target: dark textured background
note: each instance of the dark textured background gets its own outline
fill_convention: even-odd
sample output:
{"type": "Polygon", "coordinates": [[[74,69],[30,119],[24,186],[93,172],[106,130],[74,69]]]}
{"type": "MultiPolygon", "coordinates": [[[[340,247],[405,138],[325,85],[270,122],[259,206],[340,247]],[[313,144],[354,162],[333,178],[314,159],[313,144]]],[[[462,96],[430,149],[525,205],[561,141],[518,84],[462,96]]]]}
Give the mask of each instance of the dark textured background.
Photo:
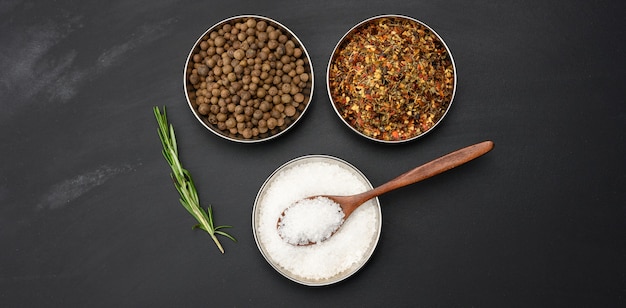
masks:
{"type": "Polygon", "coordinates": [[[626,7],[623,1],[381,1],[30,1],[0,1],[0,244],[0,307],[90,307],[321,306],[472,306],[481,307],[578,306],[611,307],[626,306],[626,158],[624,90],[626,7]],[[495,141],[496,149],[474,162],[411,187],[381,197],[384,223],[380,243],[370,262],[354,277],[333,286],[314,288],[297,285],[273,271],[258,251],[251,231],[251,210],[257,191],[269,174],[284,162],[305,154],[329,154],[353,163],[376,186],[414,166],[461,147],[487,139],[495,141]],[[344,127],[331,108],[324,83],[327,61],[337,41],[350,27],[368,17],[387,13],[408,15],[428,23],[445,39],[457,63],[459,85],[454,103],[443,123],[422,139],[402,145],[384,145],[365,140],[344,127]],[[184,62],[193,43],[211,24],[238,14],[261,14],[283,23],[299,36],[311,54],[316,80],[314,98],[306,117],[284,136],[263,144],[235,144],[212,135],[195,120],[186,104],[182,86],[184,62]],[[180,204],[161,153],[151,107],[166,105],[179,138],[183,163],[194,175],[203,202],[214,206],[217,224],[233,224],[238,243],[223,240],[227,254],[221,255],[205,233],[190,230],[194,222],[180,204]]]}

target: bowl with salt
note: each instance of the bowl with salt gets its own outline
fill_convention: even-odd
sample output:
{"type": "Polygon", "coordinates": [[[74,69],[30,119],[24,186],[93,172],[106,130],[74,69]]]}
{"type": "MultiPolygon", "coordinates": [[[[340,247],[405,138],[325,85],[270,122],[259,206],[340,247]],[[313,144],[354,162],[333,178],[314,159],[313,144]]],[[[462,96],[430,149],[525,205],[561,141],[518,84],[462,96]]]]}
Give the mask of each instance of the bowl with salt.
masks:
{"type": "Polygon", "coordinates": [[[342,195],[349,195],[372,189],[371,183],[357,168],[338,158],[325,155],[306,155],[292,160],[277,168],[262,185],[256,197],[252,215],[252,227],[256,243],[263,257],[278,273],[295,282],[309,286],[324,286],[342,281],[358,272],[367,262],[374,252],[380,237],[382,221],[382,214],[378,198],[371,199],[357,209],[336,233],[327,240],[312,245],[300,246],[290,244],[281,237],[277,229],[277,219],[285,209],[294,202],[310,196],[323,194],[342,195]]]}

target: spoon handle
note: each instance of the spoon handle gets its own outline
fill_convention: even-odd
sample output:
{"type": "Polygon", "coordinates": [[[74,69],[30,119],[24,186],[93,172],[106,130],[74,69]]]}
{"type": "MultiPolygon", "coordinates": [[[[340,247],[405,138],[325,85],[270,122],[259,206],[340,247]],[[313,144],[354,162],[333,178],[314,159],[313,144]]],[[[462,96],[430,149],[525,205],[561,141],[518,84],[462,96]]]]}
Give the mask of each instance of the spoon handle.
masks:
{"type": "Polygon", "coordinates": [[[490,151],[494,146],[493,141],[485,141],[455,151],[417,167],[374,189],[362,194],[363,202],[390,191],[421,181],[468,162],[490,151]]]}

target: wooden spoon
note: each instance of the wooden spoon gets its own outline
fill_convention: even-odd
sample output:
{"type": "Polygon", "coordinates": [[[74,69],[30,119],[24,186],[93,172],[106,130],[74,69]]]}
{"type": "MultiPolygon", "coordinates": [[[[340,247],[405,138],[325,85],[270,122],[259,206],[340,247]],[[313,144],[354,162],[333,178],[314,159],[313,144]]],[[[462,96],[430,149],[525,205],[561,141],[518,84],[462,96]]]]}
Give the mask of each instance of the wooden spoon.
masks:
{"type": "MultiPolygon", "coordinates": [[[[388,192],[420,181],[431,177],[470,161],[488,152],[493,149],[494,145],[493,141],[485,141],[458,150],[436,159],[413,169],[371,190],[359,194],[347,196],[332,196],[326,195],[309,197],[305,199],[311,199],[319,197],[324,197],[330,199],[339,204],[344,214],[343,222],[352,214],[354,210],[367,201],[388,192]]],[[[277,228],[279,228],[288,206],[281,214],[278,219],[277,228]]],[[[310,242],[307,244],[293,244],[303,246],[316,243],[310,242]]],[[[341,224],[331,233],[333,234],[340,228],[341,224]]],[[[296,202],[289,207],[297,203],[296,202]]]]}

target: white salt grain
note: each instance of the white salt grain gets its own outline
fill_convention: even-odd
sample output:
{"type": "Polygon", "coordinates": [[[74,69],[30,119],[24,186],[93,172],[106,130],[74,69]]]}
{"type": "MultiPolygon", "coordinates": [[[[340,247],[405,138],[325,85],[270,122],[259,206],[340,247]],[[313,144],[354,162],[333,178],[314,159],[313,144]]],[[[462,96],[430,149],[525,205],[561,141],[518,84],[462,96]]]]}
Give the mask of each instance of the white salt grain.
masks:
{"type": "Polygon", "coordinates": [[[344,214],[339,204],[328,198],[324,197],[302,199],[296,202],[285,210],[284,214],[281,218],[278,228],[279,235],[286,241],[293,245],[304,245],[321,242],[327,240],[340,227],[343,222],[344,214]]]}
{"type": "Polygon", "coordinates": [[[337,232],[327,240],[308,246],[295,246],[282,239],[277,230],[277,221],[282,212],[294,202],[314,195],[349,195],[363,192],[370,188],[360,175],[338,163],[331,163],[323,161],[313,161],[309,162],[300,162],[277,172],[265,186],[262,194],[256,204],[255,233],[260,246],[265,253],[265,257],[273,264],[291,276],[310,281],[322,281],[342,276],[359,268],[368,258],[377,240],[379,224],[379,209],[373,200],[368,201],[354,211],[337,232]]]}

